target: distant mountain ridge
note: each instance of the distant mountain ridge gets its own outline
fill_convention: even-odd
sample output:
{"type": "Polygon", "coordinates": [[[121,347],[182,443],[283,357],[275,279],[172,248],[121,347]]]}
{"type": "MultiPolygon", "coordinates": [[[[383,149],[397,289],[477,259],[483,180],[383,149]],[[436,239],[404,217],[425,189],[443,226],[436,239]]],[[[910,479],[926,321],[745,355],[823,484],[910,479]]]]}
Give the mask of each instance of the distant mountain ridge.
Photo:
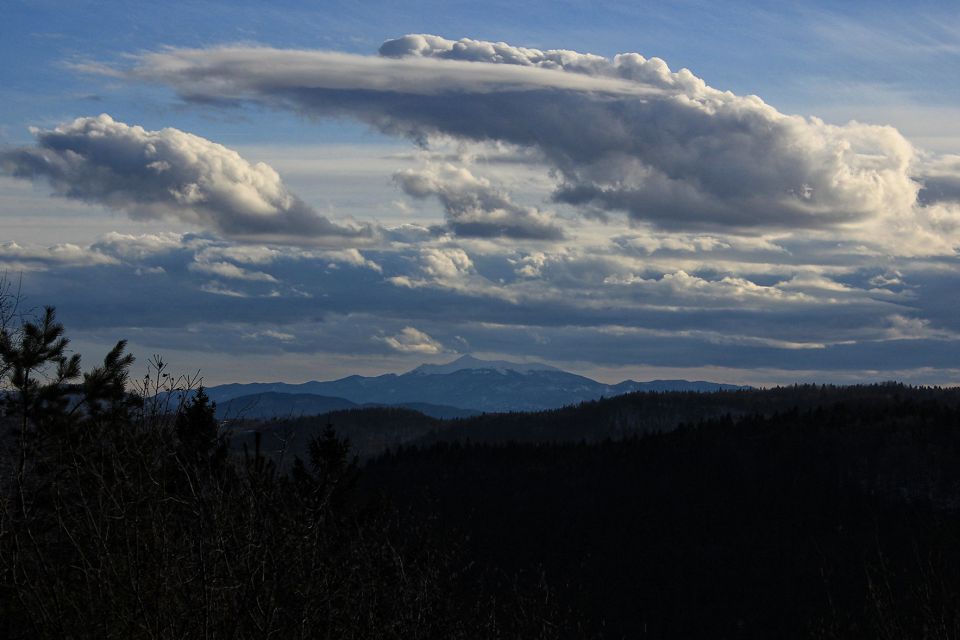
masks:
{"type": "Polygon", "coordinates": [[[562,372],[562,370],[552,366],[541,363],[518,363],[509,361],[487,360],[482,360],[469,355],[465,355],[449,363],[437,365],[431,364],[424,364],[417,367],[408,373],[425,375],[430,374],[447,374],[466,369],[492,369],[500,372],[511,371],[522,373],[528,373],[534,371],[553,371],[562,372]]]}
{"type": "MultiPolygon", "coordinates": [[[[331,381],[314,381],[298,384],[276,382],[270,383],[227,384],[210,387],[206,393],[219,404],[245,396],[270,393],[279,394],[294,394],[299,397],[289,399],[294,405],[305,402],[303,395],[324,396],[361,405],[411,406],[412,402],[477,412],[539,411],[637,391],[687,391],[704,392],[745,389],[750,387],[703,381],[659,380],[644,382],[628,380],[612,385],[606,384],[544,364],[484,360],[469,356],[464,356],[450,363],[439,365],[424,364],[404,374],[387,374],[370,377],[355,375],[331,381]]],[[[285,398],[270,398],[272,402],[285,398]]]]}
{"type": "Polygon", "coordinates": [[[314,416],[331,412],[380,407],[411,409],[433,418],[442,419],[464,418],[476,415],[481,412],[461,408],[418,402],[411,402],[386,405],[375,403],[360,404],[343,398],[306,393],[287,393],[275,391],[268,391],[231,398],[219,402],[216,408],[216,414],[219,419],[238,419],[292,418],[304,416],[314,416]]]}

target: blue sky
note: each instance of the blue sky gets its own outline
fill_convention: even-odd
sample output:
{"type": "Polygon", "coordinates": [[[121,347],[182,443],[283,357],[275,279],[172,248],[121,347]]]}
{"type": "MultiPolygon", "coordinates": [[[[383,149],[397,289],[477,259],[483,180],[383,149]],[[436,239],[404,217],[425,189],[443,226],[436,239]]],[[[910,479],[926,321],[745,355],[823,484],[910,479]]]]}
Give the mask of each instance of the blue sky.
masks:
{"type": "Polygon", "coordinates": [[[944,3],[756,3],[438,2],[191,3],[13,2],[7,3],[0,31],[0,259],[7,273],[21,274],[31,302],[57,305],[78,349],[92,357],[120,336],[129,338],[136,354],[164,353],[181,370],[202,370],[209,381],[328,378],[346,374],[398,371],[465,353],[546,361],[602,379],[695,377],[756,384],[889,379],[948,384],[958,381],[957,248],[960,243],[960,15],[944,3]],[[606,59],[560,56],[551,50],[596,54],[606,59]],[[397,40],[408,34],[434,34],[442,39],[397,40]],[[385,41],[394,41],[394,53],[377,54],[385,41]]]}

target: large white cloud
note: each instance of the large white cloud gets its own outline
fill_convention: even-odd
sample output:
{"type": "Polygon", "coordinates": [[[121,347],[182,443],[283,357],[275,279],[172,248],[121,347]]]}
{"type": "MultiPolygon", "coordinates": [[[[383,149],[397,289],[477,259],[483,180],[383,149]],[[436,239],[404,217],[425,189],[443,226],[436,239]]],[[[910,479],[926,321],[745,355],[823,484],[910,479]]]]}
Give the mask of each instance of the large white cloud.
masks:
{"type": "Polygon", "coordinates": [[[554,198],[573,205],[628,212],[632,219],[672,230],[734,229],[740,232],[844,229],[848,237],[902,247],[905,253],[950,252],[960,241],[955,224],[960,212],[952,201],[932,211],[917,199],[922,186],[913,146],[894,128],[853,122],[838,127],[818,119],[783,114],[756,96],[740,96],[710,87],[686,69],[673,73],[664,61],[631,53],[608,58],[562,50],[545,51],[466,39],[453,41],[435,36],[413,35],[384,43],[378,57],[258,48],[173,50],[142,56],[129,76],[171,84],[187,99],[253,101],[310,114],[354,117],[386,132],[423,140],[437,134],[478,141],[498,141],[534,149],[558,177],[554,198]]]}
{"type": "Polygon", "coordinates": [[[287,189],[277,172],[264,163],[252,164],[231,149],[201,137],[172,128],[153,131],[119,122],[104,114],[97,117],[80,118],[51,130],[34,130],[36,145],[0,151],[0,171],[22,178],[48,181],[56,194],[68,198],[104,204],[138,219],[172,218],[209,229],[228,237],[285,243],[338,244],[368,240],[374,233],[371,226],[338,224],[317,213],[287,189]]]}

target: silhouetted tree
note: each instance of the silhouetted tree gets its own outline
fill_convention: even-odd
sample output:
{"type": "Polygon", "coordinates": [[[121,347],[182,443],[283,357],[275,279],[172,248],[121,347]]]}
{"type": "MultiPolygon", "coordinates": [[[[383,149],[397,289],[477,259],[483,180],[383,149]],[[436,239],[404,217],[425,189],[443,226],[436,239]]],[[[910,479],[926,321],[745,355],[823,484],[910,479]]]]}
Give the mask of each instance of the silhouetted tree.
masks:
{"type": "Polygon", "coordinates": [[[464,583],[466,559],[433,543],[439,540],[427,526],[405,518],[384,501],[356,491],[358,467],[348,442],[329,428],[308,443],[308,462],[296,461],[290,474],[283,473],[255,439],[255,451],[231,455],[205,390],[176,389],[157,356],[140,384],[131,384],[127,377],[132,361],[121,340],[99,366],[81,376],[79,356],[69,354],[63,328],[49,307],[39,319],[0,331],[0,370],[9,382],[8,415],[0,421],[0,635],[14,639],[77,638],[500,638],[515,619],[543,621],[535,609],[520,607],[509,594],[481,594],[464,583]]]}
{"type": "Polygon", "coordinates": [[[220,433],[215,415],[216,405],[212,403],[201,385],[177,414],[175,422],[175,431],[179,442],[178,453],[185,463],[194,467],[207,466],[214,471],[221,468],[226,459],[228,447],[227,439],[220,433]]]}

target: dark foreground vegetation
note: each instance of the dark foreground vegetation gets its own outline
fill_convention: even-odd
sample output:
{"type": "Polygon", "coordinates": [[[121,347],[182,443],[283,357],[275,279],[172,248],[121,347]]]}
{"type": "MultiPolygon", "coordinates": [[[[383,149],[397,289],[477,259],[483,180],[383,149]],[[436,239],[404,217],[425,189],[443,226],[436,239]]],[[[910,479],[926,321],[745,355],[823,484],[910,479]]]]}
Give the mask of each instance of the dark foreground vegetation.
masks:
{"type": "Polygon", "coordinates": [[[201,389],[186,403],[170,407],[173,387],[191,380],[173,381],[158,358],[145,378],[130,385],[128,373],[132,360],[120,342],[95,369],[81,375],[79,357],[67,355],[63,330],[49,308],[38,321],[0,332],[0,366],[11,391],[5,397],[0,508],[0,638],[422,638],[547,637],[564,621],[541,584],[525,590],[509,577],[475,564],[448,540],[438,541],[430,523],[402,517],[375,495],[357,492],[358,469],[347,444],[328,429],[310,442],[305,456],[283,473],[255,445],[233,454],[201,389]]]}
{"type": "Polygon", "coordinates": [[[141,380],[128,380],[132,360],[120,342],[98,366],[82,374],[79,359],[68,355],[62,328],[49,310],[34,321],[5,326],[0,336],[0,371],[6,384],[0,465],[0,638],[959,638],[960,634],[960,410],[956,391],[885,385],[844,389],[813,387],[710,395],[656,394],[608,400],[558,412],[483,416],[419,428],[416,414],[394,409],[325,416],[339,432],[308,422],[289,422],[287,432],[310,428],[295,447],[265,447],[263,429],[223,429],[202,389],[181,403],[171,391],[196,381],[171,378],[158,358],[141,380]],[[381,448],[398,440],[413,443],[374,456],[360,468],[345,439],[353,433],[381,448]]]}
{"type": "Polygon", "coordinates": [[[387,490],[393,500],[422,515],[432,514],[469,541],[468,552],[476,561],[516,574],[534,572],[555,590],[553,597],[582,614],[589,628],[607,637],[708,638],[960,638],[960,412],[936,402],[919,402],[903,397],[880,403],[850,404],[757,417],[712,420],[664,434],[595,444],[441,444],[384,455],[364,469],[364,483],[387,490]]]}

